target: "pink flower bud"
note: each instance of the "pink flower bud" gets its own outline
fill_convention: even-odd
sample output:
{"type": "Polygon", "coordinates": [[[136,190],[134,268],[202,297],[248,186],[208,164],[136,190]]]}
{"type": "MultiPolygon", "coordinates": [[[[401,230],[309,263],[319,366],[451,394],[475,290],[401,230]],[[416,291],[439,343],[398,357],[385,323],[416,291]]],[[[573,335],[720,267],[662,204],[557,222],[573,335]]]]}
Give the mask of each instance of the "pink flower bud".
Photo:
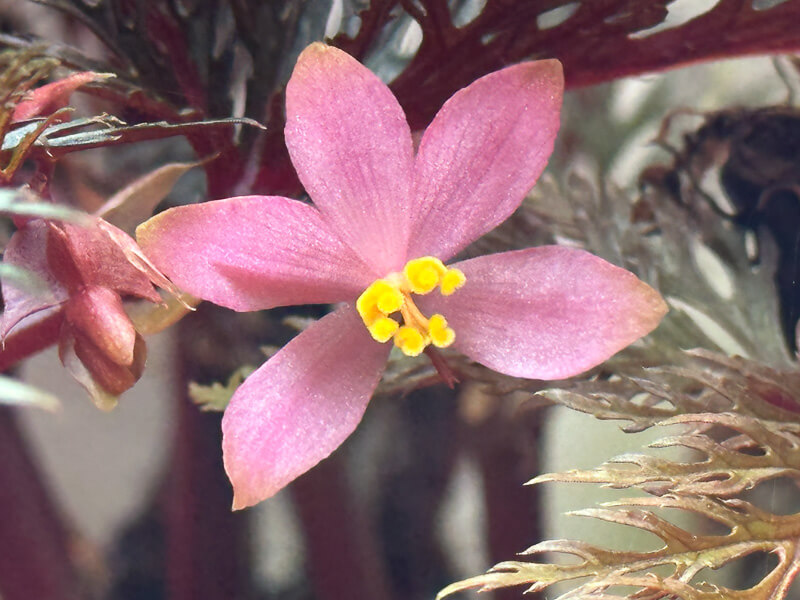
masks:
{"type": "Polygon", "coordinates": [[[81,336],[92,342],[99,352],[114,364],[127,366],[132,364],[134,359],[134,347],[137,335],[131,320],[125,312],[119,294],[108,288],[96,286],[88,286],[79,292],[72,295],[65,305],[66,325],[71,328],[77,337],[81,336]]]}
{"type": "Polygon", "coordinates": [[[101,349],[89,338],[79,332],[75,332],[74,339],[74,353],[88,371],[96,384],[112,395],[118,396],[134,385],[141,376],[145,365],[146,357],[146,345],[143,336],[136,334],[131,350],[132,359],[130,364],[124,365],[118,364],[109,359],[109,355],[101,349]]]}

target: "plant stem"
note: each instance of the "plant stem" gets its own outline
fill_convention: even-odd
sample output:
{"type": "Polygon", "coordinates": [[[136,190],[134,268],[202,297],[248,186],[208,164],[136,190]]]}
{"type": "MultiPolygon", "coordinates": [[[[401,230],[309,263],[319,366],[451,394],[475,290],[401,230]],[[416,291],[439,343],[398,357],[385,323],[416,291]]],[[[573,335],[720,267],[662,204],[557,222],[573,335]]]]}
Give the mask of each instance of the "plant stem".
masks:
{"type": "Polygon", "coordinates": [[[387,600],[391,598],[383,573],[383,569],[375,542],[365,518],[365,512],[354,502],[346,481],[341,449],[294,482],[290,488],[301,521],[306,543],[308,566],[313,583],[316,598],[320,600],[339,600],[345,598],[361,598],[373,600],[387,600]]]}
{"type": "Polygon", "coordinates": [[[220,414],[202,412],[187,398],[188,381],[202,379],[204,368],[194,358],[192,347],[200,318],[189,324],[182,322],[178,325],[179,344],[178,355],[179,367],[176,385],[177,419],[171,475],[167,490],[166,511],[167,597],[171,600],[222,600],[246,598],[250,592],[249,557],[246,534],[247,514],[231,512],[232,492],[222,464],[220,414]]]}
{"type": "MultiPolygon", "coordinates": [[[[473,440],[471,445],[482,473],[487,520],[487,537],[490,563],[495,564],[509,560],[541,538],[540,506],[541,498],[537,487],[523,487],[524,482],[537,473],[539,462],[537,440],[541,424],[542,410],[532,411],[504,410],[503,402],[498,402],[494,412],[481,422],[473,425],[466,439],[473,440]]],[[[521,593],[518,587],[494,591],[496,600],[518,600],[521,593]]],[[[525,594],[532,600],[543,597],[537,594],[525,594]]]]}
{"type": "Polygon", "coordinates": [[[57,512],[17,424],[13,409],[2,407],[0,412],[0,510],[0,593],[5,600],[69,600],[79,598],[79,583],[71,561],[68,536],[60,516],[57,512]]]}

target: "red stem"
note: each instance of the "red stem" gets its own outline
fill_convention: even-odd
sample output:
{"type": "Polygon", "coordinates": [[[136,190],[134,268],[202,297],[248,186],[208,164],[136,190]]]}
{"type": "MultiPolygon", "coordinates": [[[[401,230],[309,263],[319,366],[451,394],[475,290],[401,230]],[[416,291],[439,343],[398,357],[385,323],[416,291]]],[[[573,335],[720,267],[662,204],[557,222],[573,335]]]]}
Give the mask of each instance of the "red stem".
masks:
{"type": "Polygon", "coordinates": [[[346,484],[342,453],[338,452],[322,462],[297,480],[289,487],[295,501],[305,536],[308,566],[315,591],[315,597],[321,600],[340,600],[344,598],[368,598],[372,600],[387,600],[391,598],[383,571],[375,541],[365,517],[365,511],[354,501],[346,484]]]}
{"type": "MultiPolygon", "coordinates": [[[[538,450],[535,446],[541,424],[541,410],[523,415],[517,411],[513,414],[507,414],[498,403],[498,410],[484,421],[471,428],[466,437],[470,441],[483,477],[484,498],[487,517],[489,559],[492,564],[514,559],[517,554],[541,539],[541,525],[539,514],[541,499],[538,487],[523,487],[524,483],[538,472],[538,450]]],[[[495,600],[519,600],[521,592],[517,587],[495,591],[495,600]]],[[[525,597],[534,600],[541,595],[530,594],[525,597]]]]}
{"type": "Polygon", "coordinates": [[[18,428],[11,408],[0,408],[0,507],[0,578],[0,592],[5,600],[68,600],[80,598],[79,585],[70,557],[68,537],[60,517],[52,503],[42,479],[18,428]]]}
{"type": "Polygon", "coordinates": [[[178,399],[176,436],[166,502],[167,522],[167,587],[169,600],[224,600],[248,597],[250,585],[247,539],[247,512],[231,512],[232,492],[222,465],[220,415],[216,413],[202,413],[190,401],[187,393],[188,381],[200,379],[202,367],[191,359],[192,353],[185,347],[197,339],[191,328],[198,325],[182,323],[178,326],[179,342],[178,358],[179,364],[176,395],[178,399]]]}
{"type": "Polygon", "coordinates": [[[61,325],[63,318],[62,312],[60,311],[33,325],[17,330],[6,339],[0,354],[0,372],[4,372],[15,365],[20,361],[43,350],[56,342],[61,329],[61,325]]]}

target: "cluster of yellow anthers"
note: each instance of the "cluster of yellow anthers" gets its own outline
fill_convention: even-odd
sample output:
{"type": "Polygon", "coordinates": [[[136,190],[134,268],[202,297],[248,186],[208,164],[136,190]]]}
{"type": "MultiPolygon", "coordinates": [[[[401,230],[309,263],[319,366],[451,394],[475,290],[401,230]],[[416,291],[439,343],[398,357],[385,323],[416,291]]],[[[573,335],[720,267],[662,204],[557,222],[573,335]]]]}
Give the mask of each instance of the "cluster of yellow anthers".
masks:
{"type": "Polygon", "coordinates": [[[466,283],[465,275],[458,269],[446,267],[439,259],[432,257],[421,257],[408,262],[401,273],[393,273],[372,283],[357,300],[356,307],[373,338],[382,343],[394,338],[394,342],[407,356],[417,356],[430,344],[442,348],[450,346],[456,337],[442,314],[435,314],[427,319],[412,300],[412,294],[426,295],[438,287],[443,295],[450,295],[466,283]],[[388,315],[399,311],[402,317],[403,325],[388,315]]]}

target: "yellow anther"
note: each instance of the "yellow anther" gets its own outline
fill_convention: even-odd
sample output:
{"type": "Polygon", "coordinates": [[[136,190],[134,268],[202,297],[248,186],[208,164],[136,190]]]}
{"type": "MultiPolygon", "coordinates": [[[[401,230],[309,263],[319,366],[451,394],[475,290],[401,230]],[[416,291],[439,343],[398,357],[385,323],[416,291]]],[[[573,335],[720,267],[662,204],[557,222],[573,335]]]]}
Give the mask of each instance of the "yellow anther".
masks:
{"type": "Polygon", "coordinates": [[[417,356],[422,353],[429,342],[418,329],[408,326],[404,326],[399,328],[394,337],[394,343],[402,352],[408,356],[413,357],[417,356]]]}
{"type": "Polygon", "coordinates": [[[360,296],[357,301],[357,308],[359,312],[363,309],[373,308],[377,306],[378,299],[386,293],[390,293],[396,288],[382,278],[373,282],[360,296]]]}
{"type": "Polygon", "coordinates": [[[443,315],[439,314],[435,314],[429,319],[428,330],[429,336],[433,345],[440,348],[449,347],[454,341],[455,337],[455,333],[453,329],[449,327],[447,321],[443,315]]]}
{"type": "Polygon", "coordinates": [[[402,296],[397,289],[386,281],[381,279],[374,282],[360,295],[356,302],[356,307],[364,322],[368,327],[377,319],[393,311],[382,311],[380,304],[388,304],[395,295],[400,295],[402,301],[402,296]]]}
{"type": "Polygon", "coordinates": [[[376,318],[368,327],[368,329],[373,338],[377,341],[383,343],[389,341],[399,329],[399,323],[393,319],[384,316],[376,318]]]}
{"type": "Polygon", "coordinates": [[[429,344],[442,348],[450,346],[455,338],[455,333],[442,314],[434,314],[429,320],[419,309],[412,298],[412,294],[427,294],[440,285],[442,295],[449,295],[465,284],[466,278],[460,270],[446,267],[438,258],[427,256],[408,261],[402,273],[394,272],[381,279],[375,281],[357,298],[356,307],[373,340],[383,343],[393,338],[396,346],[409,356],[419,356],[429,344]],[[399,311],[403,324],[388,316],[399,311]]]}
{"type": "Polygon", "coordinates": [[[377,307],[383,314],[387,315],[397,311],[403,306],[404,301],[404,297],[398,289],[392,287],[392,288],[382,293],[377,300],[377,307]]]}
{"type": "Polygon", "coordinates": [[[419,294],[426,294],[433,290],[440,282],[442,278],[446,273],[447,269],[439,259],[432,257],[423,257],[409,261],[405,266],[403,273],[412,292],[419,294]]]}
{"type": "Polygon", "coordinates": [[[454,293],[458,289],[463,286],[466,281],[466,277],[462,271],[456,268],[449,268],[442,278],[441,285],[441,291],[442,295],[448,296],[454,293]]]}

